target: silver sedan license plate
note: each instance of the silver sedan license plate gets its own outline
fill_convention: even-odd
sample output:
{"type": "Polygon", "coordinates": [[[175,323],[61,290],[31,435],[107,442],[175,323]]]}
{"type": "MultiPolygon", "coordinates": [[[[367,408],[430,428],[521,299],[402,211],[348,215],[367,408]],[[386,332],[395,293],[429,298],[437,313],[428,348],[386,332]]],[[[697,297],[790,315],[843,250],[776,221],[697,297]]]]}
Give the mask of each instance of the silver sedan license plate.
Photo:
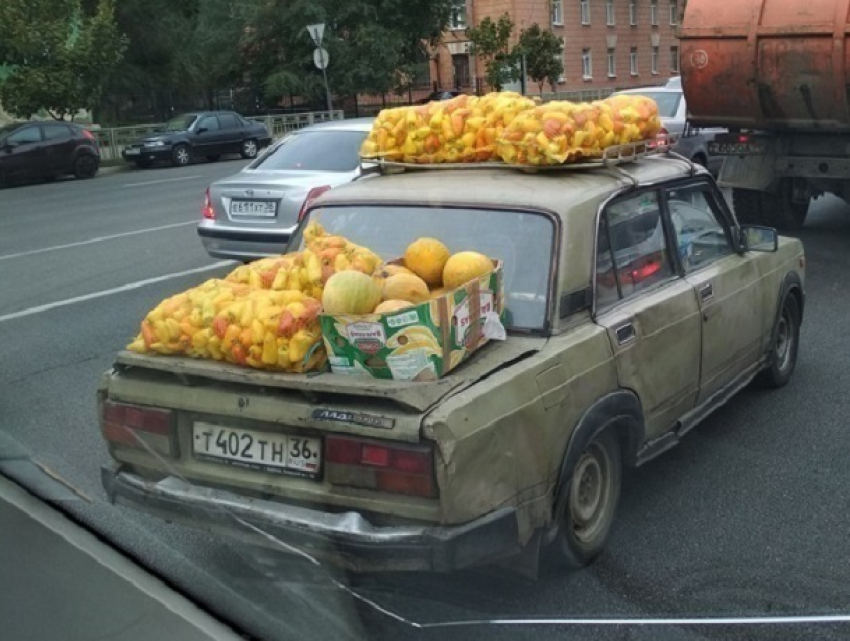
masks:
{"type": "Polygon", "coordinates": [[[196,459],[208,461],[277,474],[293,475],[310,478],[316,478],[321,473],[322,449],[321,439],[289,434],[282,434],[227,427],[200,422],[193,424],[193,452],[196,459]]]}
{"type": "Polygon", "coordinates": [[[230,205],[230,215],[236,216],[276,217],[276,202],[264,200],[242,200],[232,199],[230,205]]]}
{"type": "Polygon", "coordinates": [[[139,148],[126,148],[125,150],[125,154],[128,155],[140,155],[141,151],[139,148]]]}

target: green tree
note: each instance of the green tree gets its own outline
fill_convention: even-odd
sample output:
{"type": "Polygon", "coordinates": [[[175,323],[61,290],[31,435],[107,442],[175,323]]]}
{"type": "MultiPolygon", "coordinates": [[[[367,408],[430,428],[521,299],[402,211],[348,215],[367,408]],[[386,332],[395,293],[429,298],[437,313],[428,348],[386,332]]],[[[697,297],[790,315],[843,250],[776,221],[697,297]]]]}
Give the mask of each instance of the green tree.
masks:
{"type": "Polygon", "coordinates": [[[6,109],[17,116],[26,118],[45,108],[57,120],[83,109],[92,109],[98,102],[107,76],[120,61],[126,44],[125,39],[115,27],[114,0],[99,0],[91,13],[85,12],[79,0],[1,0],[0,5],[0,65],[9,65],[10,72],[0,87],[0,97],[6,109]]]}
{"type": "Polygon", "coordinates": [[[485,61],[486,77],[487,83],[499,92],[505,84],[519,78],[517,55],[510,42],[514,24],[508,13],[505,13],[494,22],[489,16],[484,18],[477,27],[470,27],[467,31],[467,36],[472,44],[471,53],[480,56],[485,61]]]}
{"type": "Polygon", "coordinates": [[[564,72],[562,52],[563,40],[550,31],[541,29],[539,24],[535,23],[521,32],[515,52],[518,56],[524,55],[526,62],[526,70],[528,77],[537,83],[542,95],[545,83],[549,83],[554,91],[558,79],[564,72]]]}

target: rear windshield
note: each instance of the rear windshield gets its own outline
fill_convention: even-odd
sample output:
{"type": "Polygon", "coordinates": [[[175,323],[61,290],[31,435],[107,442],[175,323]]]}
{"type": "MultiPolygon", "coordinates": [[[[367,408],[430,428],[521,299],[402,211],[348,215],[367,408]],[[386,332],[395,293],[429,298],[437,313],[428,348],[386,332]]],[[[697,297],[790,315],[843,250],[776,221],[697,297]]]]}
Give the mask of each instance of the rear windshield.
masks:
{"type": "MultiPolygon", "coordinates": [[[[525,212],[478,209],[413,206],[384,206],[365,205],[328,207],[313,210],[307,220],[320,222],[327,233],[343,235],[354,243],[367,247],[386,260],[400,258],[411,241],[421,237],[435,237],[445,243],[452,253],[469,249],[503,261],[506,316],[505,321],[509,328],[521,330],[542,330],[546,328],[554,232],[554,222],[544,215],[525,212]]],[[[291,248],[304,248],[299,231],[292,241],[291,248]]]]}
{"type": "Polygon", "coordinates": [[[343,172],[355,170],[359,162],[359,150],[368,132],[362,131],[318,130],[316,131],[293,133],[253,165],[253,169],[274,170],[337,171],[343,172]]]}
{"type": "Polygon", "coordinates": [[[633,95],[640,95],[648,97],[655,101],[658,107],[660,117],[671,118],[676,116],[682,96],[682,93],[669,91],[665,92],[641,91],[633,95]]]}

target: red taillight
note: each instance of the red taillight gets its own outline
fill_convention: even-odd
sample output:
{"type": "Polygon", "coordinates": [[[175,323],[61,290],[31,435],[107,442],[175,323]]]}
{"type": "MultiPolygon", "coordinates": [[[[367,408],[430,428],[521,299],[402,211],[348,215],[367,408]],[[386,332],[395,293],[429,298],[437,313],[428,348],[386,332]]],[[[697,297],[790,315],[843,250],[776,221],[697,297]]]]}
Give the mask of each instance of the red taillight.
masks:
{"type": "Polygon", "coordinates": [[[202,210],[202,215],[204,219],[211,220],[215,218],[214,210],[211,203],[210,192],[207,188],[205,195],[204,202],[202,210]]]}
{"type": "Polygon", "coordinates": [[[88,139],[96,142],[96,138],[92,132],[86,129],[82,129],[82,133],[84,137],[88,138],[88,139]]]}
{"type": "Polygon", "coordinates": [[[427,497],[435,497],[435,489],[433,469],[433,454],[430,448],[399,446],[339,437],[327,437],[325,446],[327,479],[334,484],[349,485],[396,493],[427,497]]]}
{"type": "Polygon", "coordinates": [[[738,143],[742,143],[741,144],[749,142],[750,138],[748,135],[746,135],[742,134],[738,136],[738,143]]]}
{"type": "Polygon", "coordinates": [[[632,270],[631,277],[634,283],[639,283],[647,279],[653,275],[661,271],[662,265],[660,262],[652,262],[632,270]]]}
{"type": "Polygon", "coordinates": [[[317,198],[332,188],[328,185],[321,186],[312,188],[308,193],[298,215],[298,221],[301,221],[309,208],[317,198]]]}
{"type": "Polygon", "coordinates": [[[101,425],[104,438],[111,443],[141,449],[149,448],[166,455],[173,455],[173,434],[174,414],[171,410],[120,403],[104,400],[101,411],[101,425]]]}

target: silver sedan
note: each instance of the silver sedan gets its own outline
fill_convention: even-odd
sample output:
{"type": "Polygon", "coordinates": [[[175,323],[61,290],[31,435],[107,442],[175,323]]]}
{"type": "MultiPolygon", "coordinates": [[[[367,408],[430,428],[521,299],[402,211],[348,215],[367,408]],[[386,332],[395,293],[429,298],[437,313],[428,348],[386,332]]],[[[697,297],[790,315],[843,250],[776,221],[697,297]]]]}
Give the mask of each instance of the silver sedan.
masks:
{"type": "Polygon", "coordinates": [[[373,118],[363,118],[324,123],[308,127],[289,134],[237,174],[213,183],[207,191],[203,208],[203,218],[198,227],[198,233],[207,252],[214,257],[247,261],[266,256],[282,253],[307,204],[328,189],[352,181],[360,175],[359,148],[372,127],[373,118]]]}

